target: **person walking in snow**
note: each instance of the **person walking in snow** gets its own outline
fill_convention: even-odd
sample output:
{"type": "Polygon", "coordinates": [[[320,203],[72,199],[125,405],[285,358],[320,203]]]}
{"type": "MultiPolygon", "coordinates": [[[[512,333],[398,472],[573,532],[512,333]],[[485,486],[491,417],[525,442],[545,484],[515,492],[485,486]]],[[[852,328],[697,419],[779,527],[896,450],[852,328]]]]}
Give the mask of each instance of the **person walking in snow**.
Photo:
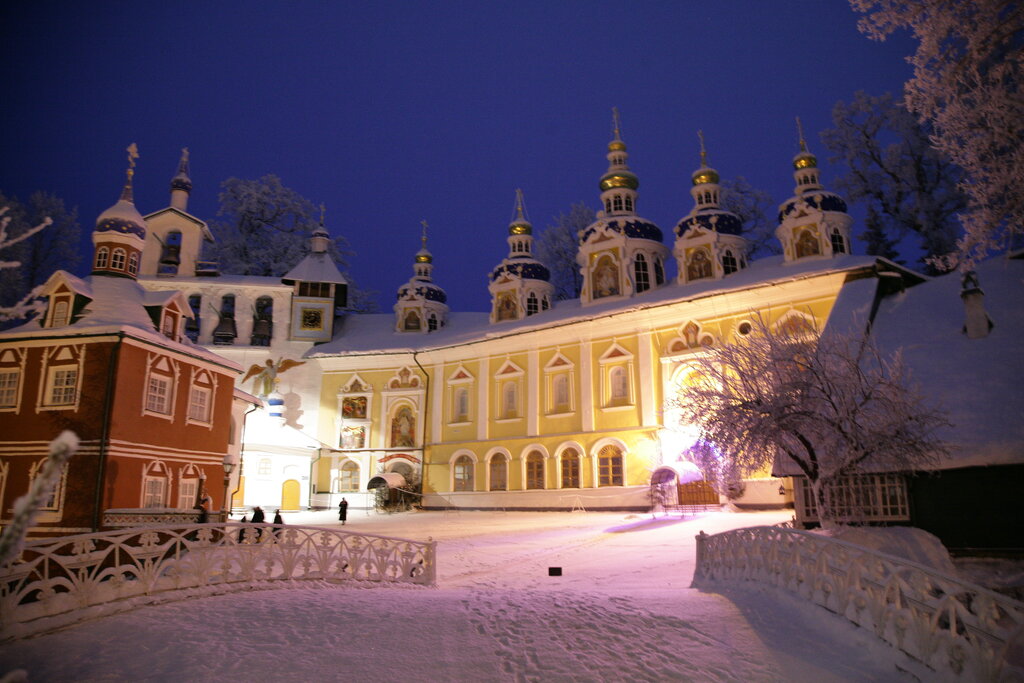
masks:
{"type": "Polygon", "coordinates": [[[280,538],[281,528],[284,524],[279,508],[275,513],[273,520],[275,527],[273,532],[276,539],[280,538]]]}
{"type": "MultiPolygon", "coordinates": [[[[265,515],[261,507],[257,506],[254,507],[251,522],[255,524],[261,524],[265,522],[265,515]]],[[[256,540],[259,541],[262,537],[262,529],[258,529],[256,532],[256,540]]]]}
{"type": "MultiPolygon", "coordinates": [[[[245,542],[246,530],[244,527],[239,530],[238,539],[238,543],[241,544],[245,542]]],[[[240,523],[244,525],[249,522],[247,515],[243,515],[240,523]]]]}
{"type": "Polygon", "coordinates": [[[343,498],[339,504],[339,520],[344,526],[347,520],[347,514],[348,504],[347,499],[343,498]]]}

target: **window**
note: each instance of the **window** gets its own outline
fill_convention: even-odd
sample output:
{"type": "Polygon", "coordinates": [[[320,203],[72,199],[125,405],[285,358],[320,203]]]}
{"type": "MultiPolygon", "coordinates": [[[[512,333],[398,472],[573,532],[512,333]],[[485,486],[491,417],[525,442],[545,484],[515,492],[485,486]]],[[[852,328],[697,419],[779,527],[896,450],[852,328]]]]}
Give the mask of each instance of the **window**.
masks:
{"type": "Polygon", "coordinates": [[[654,262],[655,280],[655,284],[659,286],[665,283],[664,267],[660,258],[655,258],[654,262]]]}
{"type": "Polygon", "coordinates": [[[355,462],[348,460],[342,464],[337,481],[337,492],[352,491],[357,491],[359,488],[359,465],[355,462]]]}
{"type": "Polygon", "coordinates": [[[474,464],[469,455],[463,455],[456,458],[453,468],[453,487],[454,491],[473,491],[474,464]]]}
{"type": "Polygon", "coordinates": [[[469,393],[467,387],[457,387],[454,392],[454,422],[465,422],[469,421],[469,393]]]}
{"type": "Polygon", "coordinates": [[[272,467],[272,462],[270,458],[262,458],[259,462],[257,468],[257,476],[270,476],[272,467]]]}
{"type": "Polygon", "coordinates": [[[52,406],[65,405],[72,405],[76,402],[77,390],[78,368],[52,368],[51,371],[47,404],[52,406]]]}
{"type": "Polygon", "coordinates": [[[191,420],[207,423],[210,423],[210,398],[211,392],[209,388],[193,386],[190,391],[190,399],[188,417],[191,420]]]}
{"type": "Polygon", "coordinates": [[[51,327],[61,327],[67,325],[69,320],[69,303],[67,299],[62,298],[55,301],[51,321],[51,327]]]}
{"type": "Polygon", "coordinates": [[[710,278],[712,274],[711,262],[705,249],[698,249],[692,256],[687,267],[687,280],[689,281],[710,278]]]}
{"type": "Polygon", "coordinates": [[[128,272],[132,275],[137,275],[138,270],[139,259],[138,254],[133,252],[129,257],[128,266],[128,272]]]}
{"type": "Polygon", "coordinates": [[[213,332],[213,343],[217,345],[232,345],[237,335],[237,330],[235,320],[235,296],[232,294],[227,294],[222,297],[218,323],[213,332]]]}
{"type": "Polygon", "coordinates": [[[531,292],[527,298],[526,313],[528,317],[539,312],[539,305],[537,297],[535,293],[531,292]]]}
{"type": "Polygon", "coordinates": [[[262,296],[257,299],[254,309],[253,325],[250,343],[254,346],[269,346],[271,341],[273,328],[273,301],[271,297],[267,296],[262,296]]]}
{"type": "Polygon", "coordinates": [[[0,372],[0,408],[9,408],[17,406],[18,398],[18,390],[20,379],[20,370],[4,370],[0,372]]]}
{"type": "Polygon", "coordinates": [[[623,203],[621,195],[613,195],[613,211],[623,211],[623,203]]]}
{"type": "Polygon", "coordinates": [[[438,320],[436,314],[431,313],[428,319],[428,332],[432,331],[436,331],[438,328],[438,320]]]}
{"type": "Polygon", "coordinates": [[[554,377],[552,382],[553,390],[553,406],[556,413],[568,412],[570,409],[568,376],[565,374],[559,374],[554,377]]]}
{"type": "Polygon", "coordinates": [[[517,383],[514,381],[506,381],[502,387],[502,417],[506,419],[517,418],[517,383]]]}
{"type": "Polygon", "coordinates": [[[169,377],[159,375],[151,374],[148,380],[145,407],[147,411],[165,415],[170,414],[170,388],[171,382],[169,377]]]}
{"type": "Polygon", "coordinates": [[[147,508],[161,508],[167,506],[168,480],[168,472],[163,463],[157,461],[146,464],[143,474],[142,507],[147,508]]]}
{"type": "Polygon", "coordinates": [[[561,455],[561,488],[580,488],[580,457],[578,452],[574,449],[568,449],[561,455]]]}
{"type": "Polygon", "coordinates": [[[421,325],[420,318],[416,311],[412,310],[408,310],[404,317],[403,329],[406,331],[417,331],[421,329],[421,325]]]}
{"type": "Polygon", "coordinates": [[[605,208],[606,212],[610,213],[612,209],[611,208],[611,203],[610,199],[606,199],[605,202],[605,208]]]}
{"type": "Polygon", "coordinates": [[[542,454],[537,451],[531,451],[526,460],[526,489],[544,489],[544,459],[542,454]]]}
{"type": "Polygon", "coordinates": [[[796,241],[796,258],[817,255],[821,252],[817,237],[809,230],[801,230],[796,241]]]}
{"type": "Polygon", "coordinates": [[[197,503],[198,497],[199,479],[190,477],[188,478],[183,478],[179,481],[178,492],[179,493],[177,507],[179,509],[193,509],[197,503]]]}
{"type": "Polygon", "coordinates": [[[331,296],[331,283],[311,282],[299,282],[299,296],[319,298],[327,298],[331,296]]]}
{"type": "Polygon", "coordinates": [[[837,229],[834,229],[831,234],[830,239],[833,253],[837,254],[842,253],[846,253],[845,241],[843,237],[837,229]]]}
{"type": "Polygon", "coordinates": [[[126,257],[127,255],[125,250],[118,248],[113,251],[110,265],[111,269],[124,271],[125,267],[126,257]]]}
{"type": "MultiPolygon", "coordinates": [[[[40,510],[45,510],[54,511],[59,510],[62,504],[64,489],[66,481],[67,465],[65,464],[62,468],[51,489],[42,500],[39,506],[40,510]]],[[[46,460],[42,459],[33,464],[29,473],[30,480],[34,482],[34,479],[42,473],[46,460]]]]}
{"type": "Polygon", "coordinates": [[[508,467],[508,463],[504,454],[499,453],[492,456],[489,465],[489,491],[507,491],[508,467]]]}
{"type": "Polygon", "coordinates": [[[624,202],[625,206],[625,210],[631,212],[633,211],[633,201],[630,196],[626,196],[624,202]]]}
{"type": "Polygon", "coordinates": [[[610,394],[612,402],[622,402],[628,400],[628,386],[626,368],[619,366],[611,369],[609,374],[610,386],[610,394]]]}
{"type": "Polygon", "coordinates": [[[201,316],[200,317],[202,295],[194,294],[189,296],[188,300],[193,316],[193,317],[187,320],[185,326],[185,334],[193,343],[197,342],[199,337],[201,316]]]}
{"type": "Polygon", "coordinates": [[[169,312],[165,311],[162,320],[161,332],[168,338],[173,340],[176,338],[177,316],[169,312]]]}
{"type": "Polygon", "coordinates": [[[650,289],[650,279],[647,261],[643,254],[637,254],[634,264],[634,268],[636,288],[636,293],[641,293],[650,289]]]}
{"type": "Polygon", "coordinates": [[[108,266],[109,256],[109,249],[106,247],[101,247],[96,251],[95,266],[96,269],[103,269],[108,266]]]}
{"type": "Polygon", "coordinates": [[[623,486],[623,464],[621,452],[616,446],[608,445],[601,449],[598,456],[599,476],[599,486],[623,486]]]}
{"type": "Polygon", "coordinates": [[[722,257],[722,261],[723,273],[726,275],[736,272],[738,270],[738,266],[736,258],[731,250],[726,250],[722,257]]]}

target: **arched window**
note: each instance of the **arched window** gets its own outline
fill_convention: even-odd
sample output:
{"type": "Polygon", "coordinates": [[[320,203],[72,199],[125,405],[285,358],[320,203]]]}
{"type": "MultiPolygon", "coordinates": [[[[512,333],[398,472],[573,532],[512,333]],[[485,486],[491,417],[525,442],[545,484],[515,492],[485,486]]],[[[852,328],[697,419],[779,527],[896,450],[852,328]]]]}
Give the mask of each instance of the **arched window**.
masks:
{"type": "Polygon", "coordinates": [[[178,498],[176,508],[182,510],[192,510],[199,501],[199,487],[200,481],[198,468],[188,464],[181,472],[178,484],[178,498]]]}
{"type": "Polygon", "coordinates": [[[337,480],[337,486],[336,491],[340,492],[351,491],[357,491],[359,488],[359,475],[360,469],[358,464],[350,460],[346,460],[341,466],[337,480]]]}
{"type": "Polygon", "coordinates": [[[820,254],[820,246],[817,237],[809,230],[802,230],[799,235],[796,241],[796,257],[798,258],[820,254]]]}
{"type": "Polygon", "coordinates": [[[723,254],[722,261],[723,273],[726,275],[738,271],[738,266],[737,261],[732,251],[727,249],[723,254]]]}
{"type": "Polygon", "coordinates": [[[541,301],[541,310],[547,310],[550,308],[550,304],[549,300],[547,296],[544,296],[541,301]]]}
{"type": "Polygon", "coordinates": [[[625,209],[626,211],[631,212],[633,211],[633,198],[627,195],[624,199],[625,209]]]}
{"type": "Polygon", "coordinates": [[[526,461],[526,489],[544,489],[544,456],[538,451],[531,451],[528,455],[526,461]]]}
{"type": "Polygon", "coordinates": [[[237,330],[235,322],[235,296],[231,294],[222,295],[221,305],[219,313],[219,321],[213,333],[213,340],[214,344],[223,345],[228,345],[233,344],[237,334],[237,330]]]}
{"type": "Polygon", "coordinates": [[[610,213],[612,211],[611,204],[611,200],[606,198],[605,203],[605,208],[606,212],[610,213]]]}
{"type": "Polygon", "coordinates": [[[628,386],[626,369],[620,365],[611,369],[609,376],[611,400],[614,402],[625,402],[628,398],[628,386]]]}
{"type": "Polygon", "coordinates": [[[151,462],[144,468],[143,477],[143,493],[142,508],[157,508],[166,507],[166,499],[168,491],[168,473],[166,467],[160,462],[151,462]]]}
{"type": "Polygon", "coordinates": [[[489,490],[494,491],[506,491],[508,488],[508,462],[505,455],[501,453],[496,453],[491,458],[489,464],[489,490]]]}
{"type": "Polygon", "coordinates": [[[124,271],[126,259],[127,254],[125,250],[120,248],[118,248],[113,251],[111,261],[111,269],[124,271]]]}
{"type": "Polygon", "coordinates": [[[53,314],[51,318],[51,327],[59,327],[67,325],[68,321],[69,302],[65,299],[59,299],[54,304],[53,314]]]}
{"type": "Polygon", "coordinates": [[[467,387],[457,387],[454,391],[454,409],[453,422],[469,422],[469,393],[467,387]]]}
{"type": "Polygon", "coordinates": [[[436,314],[431,313],[428,319],[428,331],[436,331],[438,328],[438,320],[436,314]]]}
{"type": "Polygon", "coordinates": [[[256,346],[269,346],[271,342],[273,331],[273,301],[271,297],[267,296],[260,296],[255,303],[253,317],[253,324],[251,338],[251,345],[256,346]]]}
{"type": "Polygon", "coordinates": [[[137,275],[138,270],[139,259],[138,254],[133,252],[129,257],[128,266],[128,272],[132,275],[137,275]]]}
{"type": "Polygon", "coordinates": [[[528,316],[536,314],[539,310],[539,306],[537,297],[535,293],[531,292],[527,298],[526,312],[528,316]]]}
{"type": "Polygon", "coordinates": [[[617,446],[609,445],[602,448],[598,456],[599,480],[599,486],[623,486],[623,461],[621,452],[617,446]]]}
{"type": "Polygon", "coordinates": [[[473,491],[474,467],[473,460],[467,455],[461,455],[455,461],[453,467],[453,487],[454,491],[473,491]]]}
{"type": "Polygon", "coordinates": [[[655,281],[657,287],[665,283],[665,277],[663,264],[661,258],[655,258],[654,263],[655,277],[655,281]]]}
{"type": "Polygon", "coordinates": [[[421,329],[421,322],[418,313],[414,310],[408,310],[406,313],[404,318],[403,329],[407,331],[416,331],[421,329]]]}
{"type": "Polygon", "coordinates": [[[687,279],[690,281],[712,277],[712,271],[711,262],[705,249],[698,249],[692,256],[687,267],[687,279]]]}
{"type": "Polygon", "coordinates": [[[574,449],[570,448],[563,452],[561,458],[561,488],[580,488],[580,454],[574,449]]]}
{"type": "Polygon", "coordinates": [[[106,247],[101,247],[96,251],[95,266],[96,269],[102,269],[108,267],[109,253],[109,249],[106,247]]]}
{"type": "MultiPolygon", "coordinates": [[[[62,503],[66,477],[67,467],[66,463],[62,468],[61,473],[56,479],[51,490],[45,496],[40,503],[39,509],[55,511],[60,509],[62,503]]],[[[33,464],[29,471],[30,483],[40,474],[42,469],[46,462],[46,459],[42,459],[33,464]]],[[[6,473],[6,466],[3,471],[6,473]]]]}
{"type": "Polygon", "coordinates": [[[637,294],[643,292],[650,288],[650,279],[647,261],[642,253],[637,253],[634,263],[636,290],[637,294]]]}
{"type": "Polygon", "coordinates": [[[194,343],[198,341],[200,331],[201,309],[202,296],[198,294],[189,295],[188,302],[194,316],[186,320],[185,327],[185,335],[194,343]]]}
{"type": "Polygon", "coordinates": [[[623,203],[621,195],[617,194],[613,196],[613,211],[623,211],[623,203]]]}
{"type": "Polygon", "coordinates": [[[833,229],[830,237],[833,254],[846,253],[845,241],[838,229],[833,229]]]}

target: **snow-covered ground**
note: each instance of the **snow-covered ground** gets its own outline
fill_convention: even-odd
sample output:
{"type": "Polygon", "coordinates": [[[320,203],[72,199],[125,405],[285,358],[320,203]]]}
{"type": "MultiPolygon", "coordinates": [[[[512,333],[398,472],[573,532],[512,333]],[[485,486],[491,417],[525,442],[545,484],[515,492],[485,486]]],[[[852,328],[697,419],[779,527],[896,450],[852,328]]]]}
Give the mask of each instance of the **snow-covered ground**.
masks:
{"type": "MultiPolygon", "coordinates": [[[[178,601],[83,623],[52,634],[0,646],[0,674],[25,668],[31,681],[404,681],[820,681],[913,680],[922,668],[842,619],[784,595],[742,588],[709,593],[691,588],[696,533],[783,522],[792,512],[733,513],[718,512],[682,518],[606,513],[417,512],[387,516],[352,512],[347,530],[439,542],[437,588],[372,586],[308,587],[256,591],[178,601]],[[548,567],[562,567],[562,576],[549,576],[548,567]]],[[[286,523],[337,526],[332,511],[286,515],[286,523]]]]}

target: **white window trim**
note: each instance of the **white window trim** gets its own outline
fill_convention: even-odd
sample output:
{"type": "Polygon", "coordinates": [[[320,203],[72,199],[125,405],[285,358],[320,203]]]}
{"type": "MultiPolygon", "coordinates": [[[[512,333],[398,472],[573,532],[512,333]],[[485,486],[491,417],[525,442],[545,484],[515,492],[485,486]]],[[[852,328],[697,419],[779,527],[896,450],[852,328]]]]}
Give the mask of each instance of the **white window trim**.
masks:
{"type": "Polygon", "coordinates": [[[156,353],[152,353],[148,355],[146,376],[142,387],[143,393],[141,411],[142,416],[150,416],[174,422],[177,394],[181,370],[180,364],[176,361],[156,353]],[[150,410],[148,406],[150,391],[150,378],[155,374],[168,381],[168,393],[167,397],[168,413],[162,413],[150,410]],[[169,370],[157,366],[162,362],[168,366],[169,370]]]}
{"type": "Polygon", "coordinates": [[[449,491],[453,493],[469,493],[476,490],[475,485],[479,460],[474,452],[465,449],[461,449],[453,453],[449,461],[449,491]],[[468,490],[461,491],[457,491],[455,485],[456,480],[455,477],[456,463],[463,456],[469,457],[472,469],[468,490]]]}
{"type": "Polygon", "coordinates": [[[143,469],[142,476],[142,485],[140,490],[139,507],[145,509],[151,509],[166,508],[171,484],[171,473],[168,467],[161,461],[155,460],[146,464],[143,469]],[[162,495],[162,505],[146,507],[148,482],[152,480],[158,480],[162,481],[164,485],[162,495]]]}
{"type": "Polygon", "coordinates": [[[449,376],[446,382],[449,394],[448,407],[448,426],[463,426],[471,424],[474,420],[472,394],[475,377],[460,363],[449,376]],[[464,387],[467,392],[467,411],[465,420],[459,420],[461,416],[456,413],[457,407],[456,402],[456,388],[464,387]]]}
{"type": "Polygon", "coordinates": [[[24,383],[22,379],[24,376],[23,367],[7,367],[5,368],[0,368],[0,375],[14,375],[14,379],[12,395],[12,403],[4,405],[0,403],[0,412],[12,412],[16,413],[20,412],[20,407],[23,387],[24,383]]]}
{"type": "MultiPolygon", "coordinates": [[[[65,504],[67,485],[68,462],[62,466],[60,476],[55,484],[54,507],[39,507],[35,522],[57,522],[62,520],[65,504]]],[[[45,462],[45,458],[37,461],[31,466],[29,474],[30,485],[38,475],[45,462]]],[[[0,488],[0,496],[4,492],[0,488]]]]}
{"type": "Polygon", "coordinates": [[[495,418],[495,423],[506,423],[522,421],[525,417],[525,412],[523,404],[523,379],[525,374],[522,368],[507,358],[493,377],[495,392],[495,406],[499,417],[495,418]],[[514,384],[515,398],[514,415],[510,415],[506,409],[505,392],[506,385],[510,382],[514,384]]]}

